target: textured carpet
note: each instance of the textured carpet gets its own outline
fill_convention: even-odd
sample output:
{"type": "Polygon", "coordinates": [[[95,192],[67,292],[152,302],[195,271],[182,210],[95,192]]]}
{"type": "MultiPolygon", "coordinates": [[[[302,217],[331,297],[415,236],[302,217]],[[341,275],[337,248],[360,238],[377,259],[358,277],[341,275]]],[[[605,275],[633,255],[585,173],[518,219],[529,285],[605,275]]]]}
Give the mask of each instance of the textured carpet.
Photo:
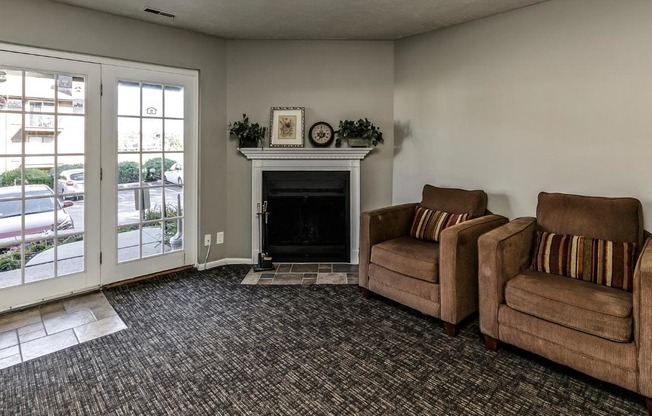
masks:
{"type": "Polygon", "coordinates": [[[393,414],[466,415],[645,415],[641,397],[592,379],[513,348],[504,348],[495,353],[485,351],[478,333],[477,319],[471,319],[455,339],[446,336],[439,322],[379,297],[364,300],[354,285],[275,286],[239,285],[249,266],[228,266],[203,272],[185,272],[104,291],[107,297],[127,325],[128,329],[0,371],[0,413],[4,415],[99,415],[266,414],[309,415],[393,414]]]}

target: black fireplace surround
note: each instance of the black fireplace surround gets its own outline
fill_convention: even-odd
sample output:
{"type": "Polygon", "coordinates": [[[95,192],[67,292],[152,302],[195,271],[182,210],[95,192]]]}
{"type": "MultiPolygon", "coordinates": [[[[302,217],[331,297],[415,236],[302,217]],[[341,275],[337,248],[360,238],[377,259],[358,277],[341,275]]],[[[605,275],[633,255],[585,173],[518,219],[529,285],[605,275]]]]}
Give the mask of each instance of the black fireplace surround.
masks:
{"type": "Polygon", "coordinates": [[[272,257],[274,262],[350,262],[350,171],[262,171],[262,200],[267,202],[268,220],[267,251],[272,257]]]}

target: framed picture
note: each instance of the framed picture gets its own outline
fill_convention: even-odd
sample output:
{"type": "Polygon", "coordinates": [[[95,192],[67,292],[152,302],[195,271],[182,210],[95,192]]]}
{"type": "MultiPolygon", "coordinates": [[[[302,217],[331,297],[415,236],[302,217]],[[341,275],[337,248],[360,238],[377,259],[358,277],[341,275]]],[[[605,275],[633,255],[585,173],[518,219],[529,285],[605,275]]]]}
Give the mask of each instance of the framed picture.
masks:
{"type": "Polygon", "coordinates": [[[304,147],[304,116],[305,112],[304,107],[272,107],[270,115],[270,147],[304,147]]]}

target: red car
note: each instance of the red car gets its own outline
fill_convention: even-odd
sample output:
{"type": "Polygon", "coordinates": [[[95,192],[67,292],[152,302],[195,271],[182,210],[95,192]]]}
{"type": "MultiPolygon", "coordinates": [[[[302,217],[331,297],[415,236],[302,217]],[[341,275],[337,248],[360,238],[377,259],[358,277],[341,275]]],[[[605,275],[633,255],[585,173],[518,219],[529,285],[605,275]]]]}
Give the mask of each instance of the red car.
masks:
{"type": "MultiPolygon", "coordinates": [[[[55,196],[51,188],[46,185],[25,185],[25,211],[24,218],[25,236],[43,234],[54,230],[55,218],[55,212],[57,213],[56,222],[56,228],[62,230],[74,228],[73,220],[63,208],[73,206],[72,202],[66,201],[61,205],[55,196]]],[[[20,237],[22,229],[22,213],[21,186],[0,187],[0,239],[20,237]]]]}

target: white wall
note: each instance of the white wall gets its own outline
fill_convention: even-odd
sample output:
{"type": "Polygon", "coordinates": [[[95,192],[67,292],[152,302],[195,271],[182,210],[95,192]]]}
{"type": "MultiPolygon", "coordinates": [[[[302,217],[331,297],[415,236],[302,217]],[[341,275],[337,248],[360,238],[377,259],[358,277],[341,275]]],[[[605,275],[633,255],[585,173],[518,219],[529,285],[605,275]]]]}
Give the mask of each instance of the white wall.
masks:
{"type": "MultiPolygon", "coordinates": [[[[227,115],[230,122],[239,120],[245,112],[252,121],[269,127],[270,108],[276,106],[305,107],[305,135],[313,123],[326,120],[336,130],[340,120],[367,117],[380,127],[386,142],[378,146],[361,164],[361,208],[365,210],[391,204],[391,192],[393,143],[393,42],[375,41],[228,41],[227,46],[227,115]]],[[[228,244],[228,257],[251,257],[251,162],[237,151],[237,140],[230,140],[226,145],[228,173],[227,210],[228,224],[226,240],[228,244]]],[[[312,146],[306,138],[306,147],[312,146]]]]}
{"type": "Polygon", "coordinates": [[[418,200],[423,183],[487,190],[490,210],[510,217],[535,215],[537,193],[543,190],[607,196],[633,196],[642,200],[648,230],[652,225],[652,25],[652,2],[643,0],[614,1],[606,0],[554,0],[470,23],[397,41],[395,47],[395,150],[393,184],[393,201],[398,202],[418,200]]]}

